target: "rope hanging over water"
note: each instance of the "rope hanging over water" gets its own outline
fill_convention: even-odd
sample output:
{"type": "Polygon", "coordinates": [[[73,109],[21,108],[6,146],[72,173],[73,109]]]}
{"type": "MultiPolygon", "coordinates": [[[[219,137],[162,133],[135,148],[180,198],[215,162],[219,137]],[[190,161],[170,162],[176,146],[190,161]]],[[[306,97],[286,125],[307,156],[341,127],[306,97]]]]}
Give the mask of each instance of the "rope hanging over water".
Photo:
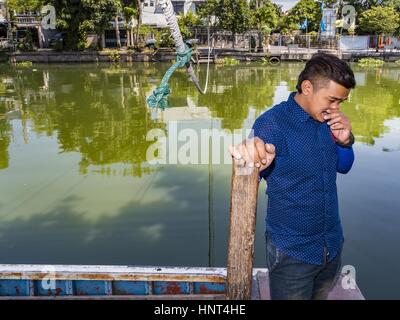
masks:
{"type": "Polygon", "coordinates": [[[208,86],[209,68],[209,64],[211,49],[209,45],[208,63],[206,83],[204,91],[201,87],[198,79],[194,72],[192,65],[191,66],[192,49],[185,44],[174,12],[172,4],[170,0],[160,0],[159,3],[165,16],[167,23],[170,28],[176,46],[177,60],[173,66],[169,68],[163,78],[159,87],[153,91],[152,95],[147,98],[147,102],[150,107],[164,109],[168,108],[168,97],[171,92],[171,90],[168,83],[170,78],[177,69],[186,67],[191,80],[201,94],[205,94],[208,86]]]}
{"type": "Polygon", "coordinates": [[[189,63],[190,63],[192,54],[192,49],[186,45],[186,50],[182,53],[177,50],[177,62],[172,66],[168,69],[163,78],[159,87],[155,90],[154,90],[152,95],[148,97],[147,102],[150,107],[155,108],[159,107],[163,110],[168,107],[168,96],[171,92],[170,88],[168,83],[170,78],[177,69],[184,67],[189,63]]]}

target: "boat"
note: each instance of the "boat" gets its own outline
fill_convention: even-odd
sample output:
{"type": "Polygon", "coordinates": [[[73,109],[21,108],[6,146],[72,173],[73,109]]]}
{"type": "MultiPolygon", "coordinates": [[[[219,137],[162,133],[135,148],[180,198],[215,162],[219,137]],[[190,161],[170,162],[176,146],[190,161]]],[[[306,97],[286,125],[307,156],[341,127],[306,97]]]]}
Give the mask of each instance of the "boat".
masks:
{"type": "MultiPolygon", "coordinates": [[[[226,300],[227,268],[163,267],[76,265],[33,265],[1,264],[0,269],[0,300],[226,300]]],[[[253,268],[252,281],[251,300],[270,300],[268,280],[268,270],[264,268],[253,268]]],[[[328,296],[328,300],[364,300],[364,297],[358,287],[346,289],[342,284],[346,275],[342,274],[328,296]]]]}

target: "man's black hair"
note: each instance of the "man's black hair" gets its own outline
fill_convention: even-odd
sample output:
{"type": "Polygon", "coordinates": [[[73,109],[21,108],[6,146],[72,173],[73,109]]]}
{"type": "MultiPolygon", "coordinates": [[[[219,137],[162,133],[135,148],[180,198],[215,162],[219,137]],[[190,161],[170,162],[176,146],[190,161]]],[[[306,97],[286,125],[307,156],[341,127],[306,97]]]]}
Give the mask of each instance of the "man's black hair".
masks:
{"type": "Polygon", "coordinates": [[[321,87],[328,84],[329,80],[331,80],[349,89],[355,88],[356,84],[353,72],[347,63],[333,55],[322,53],[317,53],[307,62],[304,69],[299,76],[298,83],[296,87],[299,93],[302,93],[301,85],[303,81],[308,80],[312,83],[315,90],[317,90],[321,87]]]}

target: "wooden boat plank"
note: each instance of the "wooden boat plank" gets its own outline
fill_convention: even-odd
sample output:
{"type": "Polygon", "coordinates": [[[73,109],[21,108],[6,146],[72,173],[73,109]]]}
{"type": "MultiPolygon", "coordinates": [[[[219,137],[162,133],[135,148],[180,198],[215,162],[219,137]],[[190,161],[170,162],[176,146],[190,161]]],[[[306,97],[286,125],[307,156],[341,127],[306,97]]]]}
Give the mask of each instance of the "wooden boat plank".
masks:
{"type": "MultiPolygon", "coordinates": [[[[226,285],[226,268],[191,268],[151,267],[97,266],[54,266],[32,265],[0,265],[0,299],[128,299],[161,299],[165,298],[172,299],[221,299],[225,297],[226,285]],[[49,280],[55,281],[55,285],[48,289],[42,284],[49,280]]],[[[251,299],[270,300],[268,269],[253,269],[253,274],[251,299]]],[[[353,289],[344,289],[342,283],[345,275],[341,275],[328,296],[328,300],[356,300],[365,299],[357,286],[353,289]]]]}

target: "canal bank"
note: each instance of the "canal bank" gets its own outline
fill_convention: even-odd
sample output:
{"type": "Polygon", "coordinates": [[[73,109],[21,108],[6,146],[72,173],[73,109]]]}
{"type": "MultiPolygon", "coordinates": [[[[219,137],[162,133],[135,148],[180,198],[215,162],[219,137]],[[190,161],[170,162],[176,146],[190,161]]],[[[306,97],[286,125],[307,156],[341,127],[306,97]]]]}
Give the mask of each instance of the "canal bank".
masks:
{"type": "MultiPolygon", "coordinates": [[[[3,59],[8,60],[12,63],[17,63],[27,61],[35,63],[79,63],[102,62],[170,62],[176,59],[176,55],[174,49],[166,49],[162,48],[153,52],[137,52],[130,50],[91,51],[73,52],[58,52],[50,50],[22,53],[11,53],[3,54],[3,59]]],[[[214,49],[210,55],[210,62],[214,63],[218,59],[222,59],[228,57],[244,62],[263,61],[269,61],[273,64],[282,61],[307,61],[317,52],[331,53],[346,61],[356,61],[361,58],[370,57],[381,59],[388,62],[393,62],[400,59],[400,51],[381,52],[369,51],[346,51],[323,49],[295,49],[287,48],[285,49],[273,49],[269,52],[255,53],[241,50],[223,49],[214,49]]],[[[192,62],[197,63],[205,63],[208,59],[208,49],[201,48],[193,54],[192,62]]]]}

